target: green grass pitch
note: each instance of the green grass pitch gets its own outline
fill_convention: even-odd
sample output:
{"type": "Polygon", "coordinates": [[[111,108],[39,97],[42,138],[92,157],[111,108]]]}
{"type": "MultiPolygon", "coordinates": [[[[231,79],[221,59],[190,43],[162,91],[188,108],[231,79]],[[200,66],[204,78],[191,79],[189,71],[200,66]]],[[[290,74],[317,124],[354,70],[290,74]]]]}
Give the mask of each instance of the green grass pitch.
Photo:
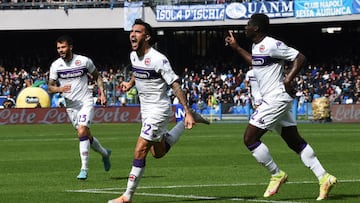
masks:
{"type": "MultiPolygon", "coordinates": [[[[262,197],[270,176],[265,169],[258,164],[242,143],[242,137],[246,124],[216,124],[209,125],[199,124],[192,129],[185,132],[179,141],[163,159],[153,159],[149,153],[145,172],[133,201],[137,203],[177,203],[194,202],[198,203],[217,202],[271,202],[275,203],[290,202],[314,202],[318,194],[318,183],[312,172],[303,165],[299,157],[289,149],[281,138],[275,133],[268,132],[262,139],[269,147],[273,157],[282,170],[286,171],[289,175],[289,182],[282,186],[278,194],[268,199],[262,197]]],[[[90,154],[89,175],[87,181],[80,181],[76,179],[80,166],[80,159],[78,153],[78,141],[74,130],[70,124],[61,125],[14,125],[0,126],[0,203],[103,203],[120,195],[125,189],[132,162],[134,146],[140,130],[140,124],[94,124],[91,129],[94,136],[98,138],[104,147],[111,148],[113,152],[111,157],[112,167],[108,173],[104,171],[100,155],[91,150],[90,154]]],[[[360,202],[360,133],[359,124],[299,124],[299,130],[302,135],[313,147],[320,161],[327,170],[338,178],[339,182],[330,193],[329,202],[360,202]]]]}

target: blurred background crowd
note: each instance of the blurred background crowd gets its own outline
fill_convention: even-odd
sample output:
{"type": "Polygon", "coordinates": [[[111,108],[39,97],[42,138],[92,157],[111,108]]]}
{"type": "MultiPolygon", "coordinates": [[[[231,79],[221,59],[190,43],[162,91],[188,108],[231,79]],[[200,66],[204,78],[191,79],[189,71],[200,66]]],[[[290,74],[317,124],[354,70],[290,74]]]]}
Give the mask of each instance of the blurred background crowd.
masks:
{"type": "MultiPolygon", "coordinates": [[[[198,64],[194,67],[183,67],[179,74],[182,81],[182,87],[186,94],[190,106],[203,113],[210,107],[216,109],[221,103],[222,107],[222,113],[242,113],[240,112],[235,112],[238,106],[243,107],[251,103],[249,87],[246,82],[245,77],[248,67],[237,66],[222,64],[209,64],[204,62],[198,64]]],[[[302,105],[312,102],[312,100],[321,97],[326,97],[331,104],[360,104],[360,64],[353,64],[351,65],[335,65],[330,67],[324,66],[309,65],[303,69],[297,77],[297,88],[298,108],[300,109],[302,105]]],[[[0,96],[8,99],[2,104],[5,108],[16,107],[16,100],[17,96],[22,89],[26,87],[40,87],[47,90],[47,85],[49,73],[48,70],[42,67],[34,67],[28,70],[22,67],[4,67],[0,66],[0,96]]],[[[137,90],[134,88],[128,92],[123,92],[120,86],[121,82],[129,79],[130,72],[129,67],[120,66],[116,68],[104,68],[98,67],[104,80],[105,92],[110,106],[121,106],[138,104],[137,90]]],[[[65,105],[61,94],[55,94],[51,96],[51,107],[61,107],[65,105]]],[[[95,106],[99,95],[96,82],[89,82],[89,88],[93,93],[95,106]]],[[[169,93],[174,104],[179,103],[169,88],[169,93]]]]}

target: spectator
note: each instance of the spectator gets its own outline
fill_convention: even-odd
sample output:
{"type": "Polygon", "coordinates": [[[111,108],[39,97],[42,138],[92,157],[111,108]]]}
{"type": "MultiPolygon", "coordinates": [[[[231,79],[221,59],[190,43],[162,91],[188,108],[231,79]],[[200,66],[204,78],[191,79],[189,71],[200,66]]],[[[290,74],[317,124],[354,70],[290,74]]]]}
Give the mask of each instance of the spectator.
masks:
{"type": "Polygon", "coordinates": [[[133,87],[127,92],[126,93],[127,103],[130,104],[136,104],[137,102],[137,93],[138,93],[136,88],[135,86],[133,87]]]}

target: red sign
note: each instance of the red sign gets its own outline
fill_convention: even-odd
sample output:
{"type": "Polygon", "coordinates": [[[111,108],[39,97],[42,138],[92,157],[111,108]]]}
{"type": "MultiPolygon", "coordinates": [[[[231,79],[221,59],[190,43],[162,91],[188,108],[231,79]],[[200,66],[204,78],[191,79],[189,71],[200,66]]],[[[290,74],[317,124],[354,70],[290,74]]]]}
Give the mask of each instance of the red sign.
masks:
{"type": "Polygon", "coordinates": [[[336,105],[332,105],[331,112],[331,117],[333,122],[352,123],[360,123],[360,104],[334,104],[336,105]]]}
{"type": "MultiPolygon", "coordinates": [[[[0,109],[0,125],[15,124],[45,124],[66,123],[70,123],[67,113],[65,108],[15,108],[11,109],[0,109]]],[[[141,122],[140,107],[138,106],[131,107],[94,107],[95,115],[94,113],[93,123],[128,123],[141,122]]]]}

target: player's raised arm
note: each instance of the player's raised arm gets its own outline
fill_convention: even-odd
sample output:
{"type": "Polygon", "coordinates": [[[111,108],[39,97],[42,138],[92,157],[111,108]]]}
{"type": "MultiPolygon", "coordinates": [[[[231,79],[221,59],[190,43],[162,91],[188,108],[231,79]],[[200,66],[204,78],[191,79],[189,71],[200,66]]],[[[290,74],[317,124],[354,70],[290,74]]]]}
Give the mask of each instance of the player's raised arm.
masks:
{"type": "Polygon", "coordinates": [[[251,54],[241,47],[238,44],[236,40],[231,31],[228,31],[229,35],[225,38],[225,43],[226,47],[228,45],[234,50],[250,65],[252,65],[252,58],[251,54]]]}

